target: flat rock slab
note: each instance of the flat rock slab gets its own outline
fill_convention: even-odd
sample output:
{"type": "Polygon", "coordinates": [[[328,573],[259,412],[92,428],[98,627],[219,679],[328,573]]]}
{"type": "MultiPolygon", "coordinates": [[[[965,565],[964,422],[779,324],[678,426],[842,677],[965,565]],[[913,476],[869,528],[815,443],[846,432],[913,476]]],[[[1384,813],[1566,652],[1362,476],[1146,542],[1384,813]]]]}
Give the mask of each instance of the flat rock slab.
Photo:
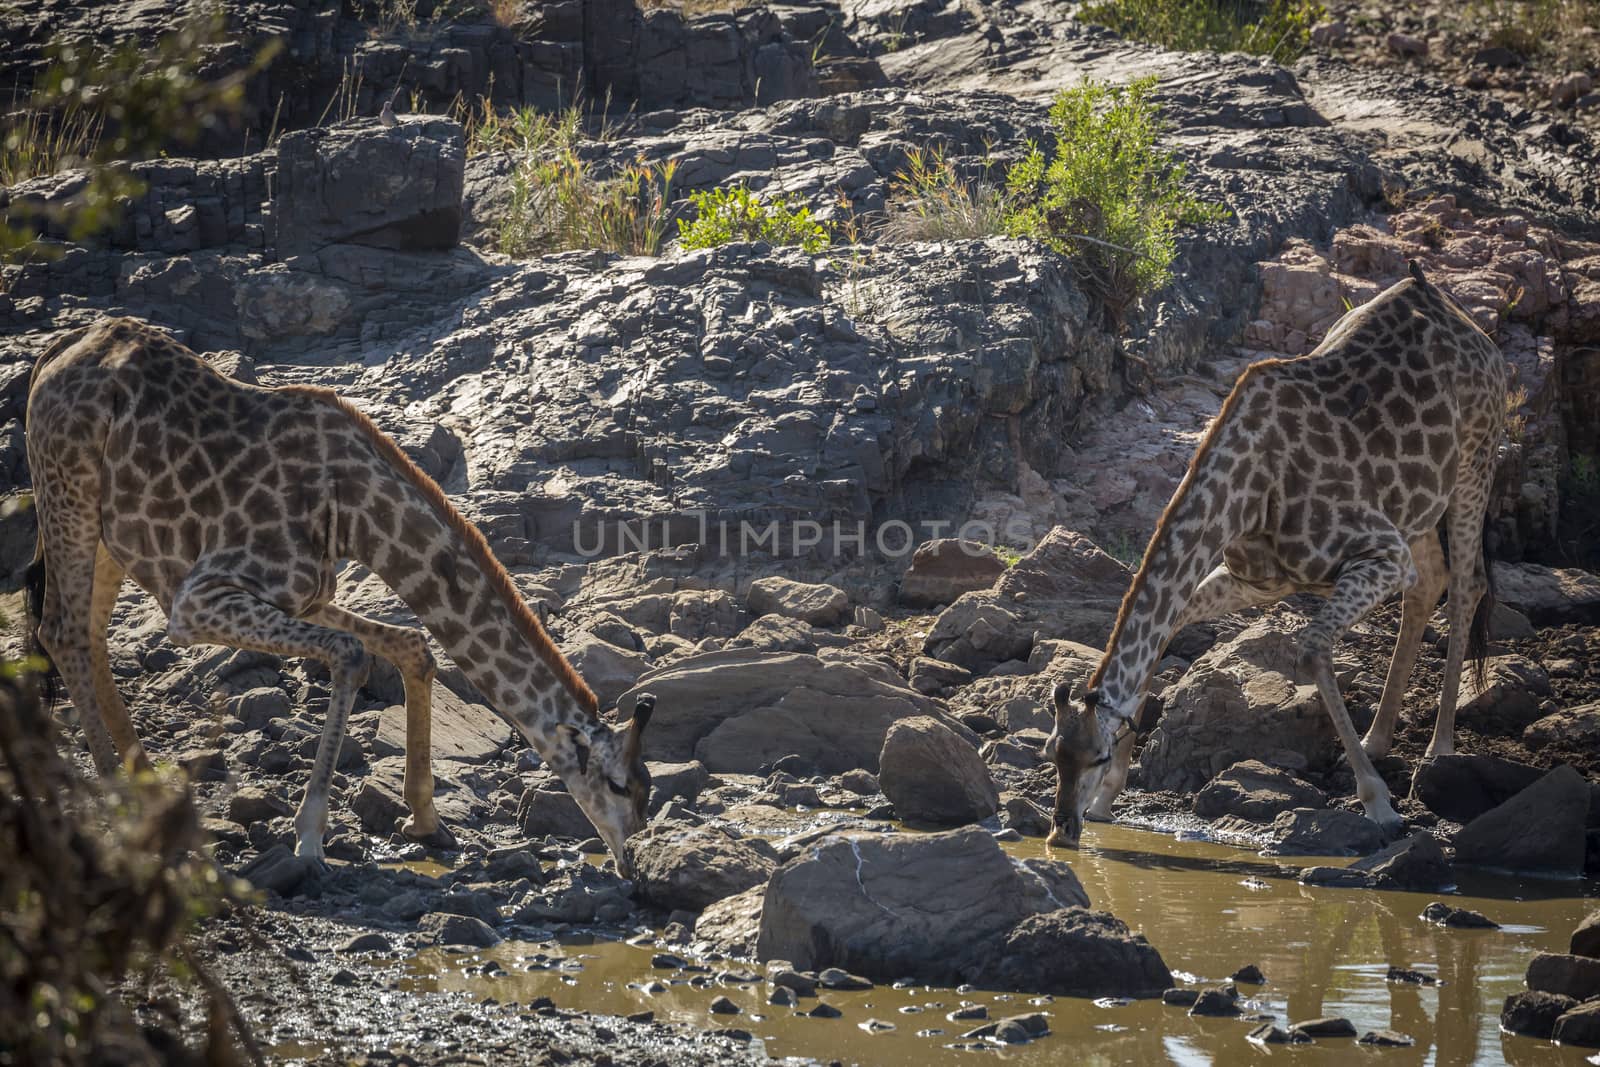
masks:
{"type": "MultiPolygon", "coordinates": [[[[496,758],[512,738],[512,728],[493,711],[480,704],[468,703],[443,685],[435,683],[432,689],[433,708],[430,751],[435,760],[446,760],[469,764],[482,764],[496,758]]],[[[403,707],[396,705],[386,710],[378,721],[377,739],[401,752],[406,751],[406,715],[403,707]]]]}

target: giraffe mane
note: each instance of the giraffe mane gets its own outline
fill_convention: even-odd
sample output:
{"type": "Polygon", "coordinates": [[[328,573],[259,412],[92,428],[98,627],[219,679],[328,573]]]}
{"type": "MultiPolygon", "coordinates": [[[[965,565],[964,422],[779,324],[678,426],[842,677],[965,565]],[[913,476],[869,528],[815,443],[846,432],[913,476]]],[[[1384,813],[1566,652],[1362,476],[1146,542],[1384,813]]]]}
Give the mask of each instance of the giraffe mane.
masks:
{"type": "Polygon", "coordinates": [[[386,462],[405,477],[422,495],[438,516],[465,543],[468,554],[485,573],[491,586],[507,608],[515,626],[545,664],[590,717],[598,718],[599,706],[597,697],[556,645],[517,589],[509,573],[494,555],[481,531],[454,506],[436,482],[416,465],[390,436],[383,432],[369,416],[333,390],[314,386],[292,385],[281,387],[281,392],[314,399],[336,407],[345,414],[386,462]]]}
{"type": "Polygon", "coordinates": [[[1168,534],[1172,515],[1188,494],[1200,465],[1209,453],[1220,431],[1237,407],[1248,383],[1262,371],[1291,361],[1282,359],[1264,359],[1251,364],[1244,369],[1207,430],[1190,461],[1183,479],[1164,510],[1147,545],[1139,567],[1122,601],[1103,655],[1087,684],[1089,690],[1100,685],[1132,611],[1134,602],[1145,585],[1153,556],[1168,534]]]}

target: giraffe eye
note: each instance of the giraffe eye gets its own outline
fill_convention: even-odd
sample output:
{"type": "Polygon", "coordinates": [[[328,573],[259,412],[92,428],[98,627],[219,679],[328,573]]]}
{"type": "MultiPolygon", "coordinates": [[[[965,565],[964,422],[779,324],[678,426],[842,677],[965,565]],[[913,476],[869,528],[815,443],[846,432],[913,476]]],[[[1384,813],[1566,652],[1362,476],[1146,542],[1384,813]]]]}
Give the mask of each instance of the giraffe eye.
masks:
{"type": "Polygon", "coordinates": [[[609,790],[615,794],[621,796],[628,796],[628,790],[625,784],[620,784],[606,777],[605,781],[609,790]]]}

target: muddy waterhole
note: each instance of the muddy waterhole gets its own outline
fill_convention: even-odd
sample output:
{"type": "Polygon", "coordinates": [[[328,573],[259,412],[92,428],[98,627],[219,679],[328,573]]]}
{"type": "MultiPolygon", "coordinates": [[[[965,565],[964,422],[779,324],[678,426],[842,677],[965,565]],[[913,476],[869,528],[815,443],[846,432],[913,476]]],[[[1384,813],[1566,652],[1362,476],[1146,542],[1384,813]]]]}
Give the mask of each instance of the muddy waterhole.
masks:
{"type": "MultiPolygon", "coordinates": [[[[710,1029],[739,1028],[764,1043],[768,1055],[891,1067],[982,1062],[989,1057],[1011,1064],[1230,1064],[1273,1054],[1303,1065],[1361,1062],[1401,1065],[1510,1064],[1600,1064],[1600,1054],[1500,1032],[1498,1016],[1505,997],[1522,989],[1526,965],[1536,951],[1564,952],[1570,932],[1594,906],[1600,881],[1548,881],[1460,871],[1450,905],[1477,910],[1502,925],[1496,930],[1443,928],[1420,918],[1430,894],[1312,888],[1295,881],[1301,866],[1338,860],[1263,857],[1239,848],[1123,826],[1090,825],[1081,852],[1067,855],[1096,908],[1111,911],[1152,940],[1181,985],[1216,985],[1246,964],[1257,965],[1267,982],[1239,985],[1247,1019],[1194,1017],[1159,1000],[1101,1001],[899,983],[861,991],[825,990],[791,1008],[768,1004],[766,982],[739,984],[714,977],[729,970],[760,972],[763,968],[712,961],[703,976],[652,968],[652,956],[662,948],[580,935],[543,942],[510,941],[469,954],[433,949],[396,961],[374,961],[405,990],[465,994],[509,1006],[548,997],[560,1007],[623,1016],[650,1010],[656,1019],[710,1029]],[[1388,1028],[1414,1037],[1413,1047],[1361,1047],[1351,1038],[1325,1038],[1307,1045],[1266,1047],[1247,1042],[1251,1015],[1271,1016],[1279,1026],[1326,1015],[1346,1016],[1360,1033],[1388,1028]],[[1029,1045],[1006,1047],[962,1037],[984,1021],[948,1017],[977,1004],[993,1019],[1045,1012],[1052,1032],[1029,1045]],[[1417,972],[1437,984],[1390,981],[1391,966],[1417,972]],[[838,1018],[807,1017],[819,999],[841,1010],[838,1018]],[[709,1006],[720,995],[739,1007],[739,1014],[715,1014],[709,1006]]],[[[1018,858],[1044,853],[1042,842],[1027,839],[1004,846],[1018,858]]],[[[276,1049],[281,1057],[315,1051],[315,1041],[276,1049]]]]}

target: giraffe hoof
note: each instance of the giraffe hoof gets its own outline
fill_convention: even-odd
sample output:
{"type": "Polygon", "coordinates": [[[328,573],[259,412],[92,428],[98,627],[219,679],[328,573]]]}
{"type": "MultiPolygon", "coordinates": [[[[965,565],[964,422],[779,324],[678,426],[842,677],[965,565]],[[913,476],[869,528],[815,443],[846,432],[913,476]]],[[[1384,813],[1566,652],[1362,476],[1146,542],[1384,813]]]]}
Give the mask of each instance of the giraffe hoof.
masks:
{"type": "Polygon", "coordinates": [[[414,816],[405,820],[400,827],[401,834],[409,839],[433,848],[448,850],[458,850],[459,845],[452,832],[435,817],[431,825],[425,828],[419,824],[419,820],[414,816]]]}
{"type": "Polygon", "coordinates": [[[1100,810],[1091,807],[1085,811],[1084,816],[1085,820],[1102,823],[1110,823],[1115,821],[1114,815],[1110,809],[1100,810]]]}

